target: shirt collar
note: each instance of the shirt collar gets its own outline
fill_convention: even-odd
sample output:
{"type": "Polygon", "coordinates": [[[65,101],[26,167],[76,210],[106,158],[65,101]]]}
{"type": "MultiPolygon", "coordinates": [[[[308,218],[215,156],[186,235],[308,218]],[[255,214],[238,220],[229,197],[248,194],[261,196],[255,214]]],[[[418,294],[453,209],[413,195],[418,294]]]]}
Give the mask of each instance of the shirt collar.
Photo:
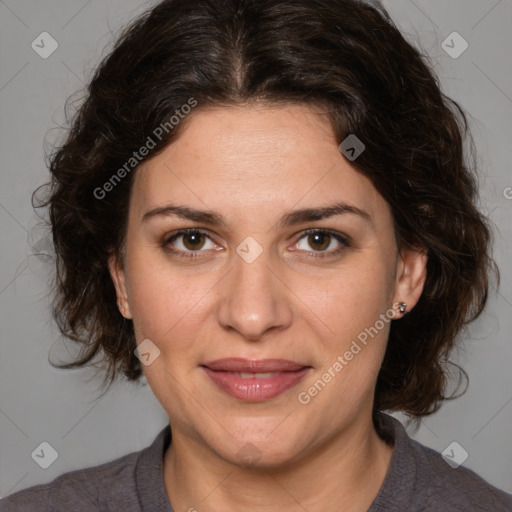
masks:
{"type": "MultiPolygon", "coordinates": [[[[390,466],[380,490],[368,512],[378,512],[398,509],[405,509],[414,496],[414,484],[416,480],[416,461],[409,447],[410,439],[404,427],[398,420],[384,413],[378,413],[375,418],[375,425],[380,437],[390,444],[394,445],[390,466]],[[402,478],[407,474],[407,482],[402,478]],[[401,492],[396,492],[399,487],[401,492]]],[[[163,477],[163,461],[165,453],[170,444],[172,436],[170,427],[168,424],[158,435],[151,446],[141,451],[135,470],[135,475],[137,490],[142,510],[154,512],[174,512],[167,495],[163,477]]]]}
{"type": "Polygon", "coordinates": [[[163,472],[163,463],[164,455],[171,442],[171,430],[169,424],[162,429],[152,444],[152,445],[142,451],[136,465],[135,471],[135,475],[137,490],[141,506],[141,510],[155,512],[174,512],[168,498],[164,483],[163,472]]]}

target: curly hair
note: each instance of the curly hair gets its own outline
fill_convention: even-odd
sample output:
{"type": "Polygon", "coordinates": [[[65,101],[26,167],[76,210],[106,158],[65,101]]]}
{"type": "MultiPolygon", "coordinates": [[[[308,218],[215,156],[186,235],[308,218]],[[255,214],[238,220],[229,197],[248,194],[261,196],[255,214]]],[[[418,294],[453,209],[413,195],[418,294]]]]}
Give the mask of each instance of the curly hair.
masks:
{"type": "MultiPolygon", "coordinates": [[[[407,316],[392,322],[387,347],[375,390],[374,410],[400,410],[416,419],[436,411],[443,400],[449,399],[449,357],[466,325],[479,315],[486,304],[492,271],[499,275],[491,253],[492,234],[489,223],[477,208],[477,184],[471,152],[465,150],[465,140],[471,141],[467,120],[460,106],[443,93],[427,59],[405,39],[382,7],[357,0],[166,0],[145,12],[123,31],[114,46],[95,71],[62,145],[53,151],[49,163],[51,174],[48,193],[41,206],[48,207],[56,255],[53,314],[62,333],[82,347],[77,360],[56,366],[67,369],[86,365],[98,356],[105,365],[105,382],[112,384],[121,373],[129,380],[137,380],[142,374],[140,363],[133,353],[136,345],[132,321],[125,321],[116,307],[116,295],[108,267],[109,256],[115,254],[122,262],[131,186],[137,165],[109,188],[109,194],[97,193],[147,141],[156,128],[164,124],[194,97],[197,107],[229,106],[261,101],[271,104],[305,103],[323,107],[339,144],[349,134],[356,134],[367,149],[351,164],[371,181],[392,209],[398,247],[417,247],[428,255],[426,284],[418,304],[407,316]]],[[[186,119],[155,140],[153,149],[140,162],[159,154],[186,125],[186,119]]],[[[459,376],[468,377],[458,365],[459,376]]]]}

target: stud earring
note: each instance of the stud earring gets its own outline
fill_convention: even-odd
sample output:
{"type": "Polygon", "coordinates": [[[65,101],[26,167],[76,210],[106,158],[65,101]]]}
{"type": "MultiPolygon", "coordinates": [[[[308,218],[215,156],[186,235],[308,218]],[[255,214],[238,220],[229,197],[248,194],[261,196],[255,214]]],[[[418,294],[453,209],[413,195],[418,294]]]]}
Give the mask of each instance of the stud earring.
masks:
{"type": "Polygon", "coordinates": [[[403,302],[400,302],[398,305],[400,313],[405,313],[407,308],[407,304],[403,302]]]}

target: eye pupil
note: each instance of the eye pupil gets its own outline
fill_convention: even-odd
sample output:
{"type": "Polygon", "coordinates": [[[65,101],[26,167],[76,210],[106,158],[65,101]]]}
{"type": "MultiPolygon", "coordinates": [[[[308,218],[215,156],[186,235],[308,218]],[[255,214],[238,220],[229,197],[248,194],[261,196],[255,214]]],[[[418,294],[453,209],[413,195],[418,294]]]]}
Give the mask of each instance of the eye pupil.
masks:
{"type": "Polygon", "coordinates": [[[318,233],[314,233],[309,235],[309,241],[310,245],[314,250],[319,251],[323,250],[329,246],[330,236],[329,234],[318,233]],[[320,245],[320,247],[315,247],[316,245],[320,245]]]}
{"type": "Polygon", "coordinates": [[[196,232],[190,232],[192,233],[187,233],[183,238],[184,245],[189,249],[196,249],[201,248],[204,243],[204,240],[202,244],[201,241],[201,237],[203,236],[202,233],[196,232]]]}

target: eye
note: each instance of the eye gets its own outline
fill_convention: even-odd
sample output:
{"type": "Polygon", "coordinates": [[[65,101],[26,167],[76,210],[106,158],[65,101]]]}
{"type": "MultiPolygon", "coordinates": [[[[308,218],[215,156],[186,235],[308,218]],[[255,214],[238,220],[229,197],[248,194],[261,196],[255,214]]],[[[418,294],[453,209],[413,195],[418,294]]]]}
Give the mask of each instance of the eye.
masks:
{"type": "MultiPolygon", "coordinates": [[[[292,250],[299,250],[309,253],[313,257],[327,257],[336,255],[342,252],[345,248],[350,246],[349,239],[340,233],[332,232],[328,230],[315,229],[304,232],[292,250]],[[303,246],[309,244],[309,248],[303,246]]],[[[184,229],[177,232],[166,238],[162,245],[169,252],[179,257],[190,258],[201,257],[200,253],[209,250],[217,250],[218,246],[213,241],[209,234],[199,229],[191,228],[193,229],[184,229]]]]}
{"type": "Polygon", "coordinates": [[[198,229],[185,229],[177,232],[166,239],[163,245],[169,251],[183,257],[195,257],[200,255],[192,254],[195,252],[205,252],[201,249],[215,249],[216,246],[208,234],[198,229]],[[176,241],[180,241],[177,244],[176,241]]]}
{"type": "Polygon", "coordinates": [[[310,254],[315,257],[325,257],[338,254],[350,245],[347,237],[337,233],[326,230],[316,229],[305,231],[295,246],[298,250],[302,250],[320,254],[310,254]],[[305,243],[301,245],[301,240],[305,240],[305,243]],[[305,247],[306,243],[311,249],[305,247]]]}

